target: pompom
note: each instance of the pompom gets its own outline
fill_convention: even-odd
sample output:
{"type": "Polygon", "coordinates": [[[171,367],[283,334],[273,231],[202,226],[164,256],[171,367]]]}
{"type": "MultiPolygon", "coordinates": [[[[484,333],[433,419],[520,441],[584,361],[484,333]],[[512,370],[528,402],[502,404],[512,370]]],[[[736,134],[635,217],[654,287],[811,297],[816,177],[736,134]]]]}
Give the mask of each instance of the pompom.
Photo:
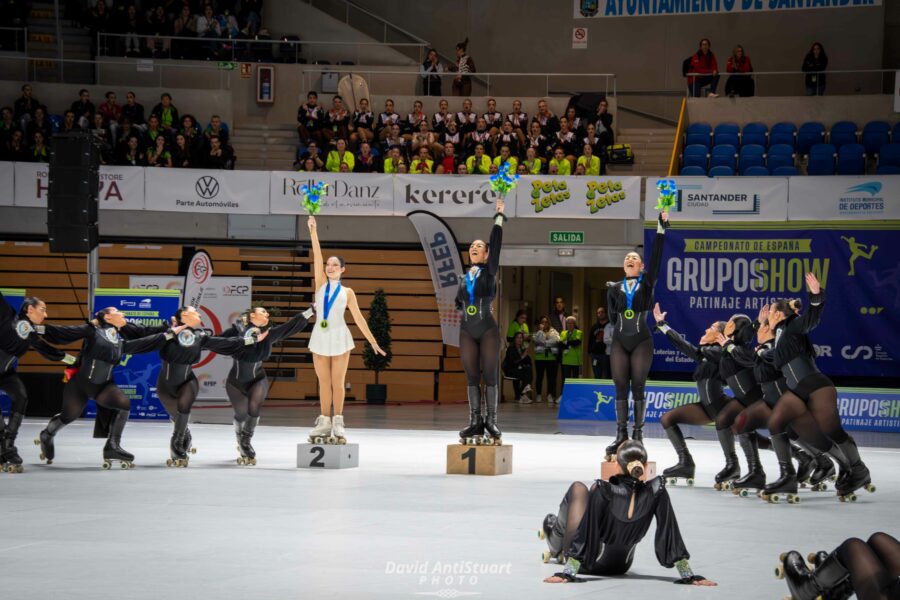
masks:
{"type": "Polygon", "coordinates": [[[519,179],[519,175],[513,171],[511,164],[505,161],[500,167],[496,173],[490,176],[491,189],[495,192],[499,193],[502,198],[505,198],[507,194],[515,188],[519,179]]]}
{"type": "Polygon", "coordinates": [[[328,184],[323,182],[316,182],[311,186],[306,184],[302,185],[300,190],[303,198],[301,203],[304,208],[310,215],[314,215],[318,214],[321,208],[320,197],[325,195],[328,184]]]}
{"type": "Polygon", "coordinates": [[[674,179],[661,179],[657,181],[657,188],[659,192],[659,197],[655,209],[661,212],[666,212],[675,205],[677,193],[677,186],[674,179]]]}

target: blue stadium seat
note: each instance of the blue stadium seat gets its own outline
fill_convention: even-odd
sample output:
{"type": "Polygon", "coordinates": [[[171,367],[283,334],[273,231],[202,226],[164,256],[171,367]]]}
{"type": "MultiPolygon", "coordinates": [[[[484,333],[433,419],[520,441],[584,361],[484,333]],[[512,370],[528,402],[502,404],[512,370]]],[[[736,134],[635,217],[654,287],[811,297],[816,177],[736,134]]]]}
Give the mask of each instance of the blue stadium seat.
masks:
{"type": "Polygon", "coordinates": [[[726,145],[731,145],[736,148],[740,146],[740,141],[739,134],[729,131],[715,132],[713,138],[713,146],[726,145]]]}
{"type": "Polygon", "coordinates": [[[863,129],[862,136],[862,143],[865,147],[868,156],[873,156],[879,153],[881,146],[890,142],[890,127],[888,123],[884,121],[874,121],[866,124],[863,129]]]}
{"type": "Polygon", "coordinates": [[[689,126],[686,135],[686,145],[701,144],[709,148],[712,144],[712,127],[707,123],[694,123],[689,126]]]}
{"type": "Polygon", "coordinates": [[[740,127],[737,123],[729,122],[721,123],[716,126],[713,131],[713,135],[720,133],[732,133],[736,135],[740,133],[740,127]]]}
{"type": "Polygon", "coordinates": [[[689,165],[682,168],[680,172],[680,176],[706,176],[707,172],[705,168],[700,166],[693,165],[689,165]]]}
{"type": "Polygon", "coordinates": [[[848,121],[840,121],[833,125],[830,132],[830,143],[838,149],[845,144],[852,144],[857,143],[857,127],[856,123],[848,121]]]}
{"type": "Polygon", "coordinates": [[[813,145],[823,143],[825,138],[825,128],[823,124],[816,122],[808,122],[800,126],[797,137],[797,147],[799,155],[808,155],[813,145]]]}
{"type": "Polygon", "coordinates": [[[746,145],[741,148],[739,156],[739,170],[742,175],[744,175],[747,168],[755,166],[765,166],[765,148],[762,146],[753,144],[751,145],[746,145]]]}
{"type": "Polygon", "coordinates": [[[841,175],[865,175],[866,157],[865,147],[861,144],[844,144],[838,150],[837,172],[841,175]]]}
{"type": "Polygon", "coordinates": [[[706,146],[699,144],[694,144],[685,147],[683,155],[683,166],[699,166],[703,168],[705,173],[708,161],[708,149],[706,146]]]}
{"type": "Polygon", "coordinates": [[[879,175],[900,175],[900,166],[890,165],[882,165],[877,168],[876,173],[879,175]]]}
{"type": "Polygon", "coordinates": [[[768,129],[767,125],[757,122],[746,124],[743,129],[741,139],[743,145],[754,144],[760,145],[764,147],[768,146],[768,129]]]}
{"type": "Polygon", "coordinates": [[[781,166],[794,166],[795,162],[795,156],[793,146],[786,144],[774,144],[769,147],[767,165],[770,171],[774,172],[775,169],[781,166]]]}
{"type": "Polygon", "coordinates": [[[809,155],[809,160],[807,166],[807,173],[810,175],[833,175],[835,170],[835,160],[836,148],[831,144],[815,144],[810,148],[809,155]]]}
{"type": "Polygon", "coordinates": [[[795,124],[787,122],[779,122],[774,125],[770,131],[769,140],[769,145],[784,144],[791,146],[791,148],[796,148],[797,128],[795,124]]]}
{"type": "Polygon", "coordinates": [[[730,167],[725,165],[721,165],[711,168],[708,173],[710,177],[718,177],[733,176],[735,171],[730,167]]]}
{"type": "Polygon", "coordinates": [[[781,166],[772,170],[772,175],[776,176],[785,177],[796,176],[800,173],[797,168],[793,166],[781,166]]]}
{"type": "Polygon", "coordinates": [[[746,144],[741,147],[739,155],[742,157],[746,155],[765,156],[766,150],[764,146],[756,144],[746,144]]]}
{"type": "Polygon", "coordinates": [[[727,166],[734,170],[736,166],[736,147],[727,143],[722,145],[717,145],[713,147],[710,159],[710,168],[718,166],[727,166]]]}
{"type": "Polygon", "coordinates": [[[900,143],[900,120],[894,126],[892,130],[891,139],[892,143],[900,143]]]}
{"type": "Polygon", "coordinates": [[[750,166],[741,174],[744,176],[748,176],[752,177],[761,176],[769,176],[770,174],[768,169],[764,166],[750,166]]]}
{"type": "Polygon", "coordinates": [[[879,154],[878,166],[900,166],[900,143],[892,143],[883,145],[879,154]]]}

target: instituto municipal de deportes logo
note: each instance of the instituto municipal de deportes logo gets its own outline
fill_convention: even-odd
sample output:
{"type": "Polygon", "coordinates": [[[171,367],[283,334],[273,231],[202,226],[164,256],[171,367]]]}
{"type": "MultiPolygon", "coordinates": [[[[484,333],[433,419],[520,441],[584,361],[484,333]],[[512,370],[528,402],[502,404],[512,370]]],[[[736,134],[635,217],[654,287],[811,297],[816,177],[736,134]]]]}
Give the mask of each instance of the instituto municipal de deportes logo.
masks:
{"type": "Polygon", "coordinates": [[[197,181],[195,185],[195,190],[199,197],[209,200],[216,197],[219,192],[219,183],[215,177],[211,176],[201,176],[197,181]]]}

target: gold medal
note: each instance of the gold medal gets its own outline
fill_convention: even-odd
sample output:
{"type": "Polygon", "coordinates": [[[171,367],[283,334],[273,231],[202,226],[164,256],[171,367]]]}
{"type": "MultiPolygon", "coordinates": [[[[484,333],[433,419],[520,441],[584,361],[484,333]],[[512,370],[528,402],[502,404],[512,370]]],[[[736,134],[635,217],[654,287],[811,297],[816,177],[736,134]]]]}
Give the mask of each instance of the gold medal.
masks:
{"type": "Polygon", "coordinates": [[[624,313],[624,315],[626,319],[630,319],[634,318],[635,314],[633,310],[631,309],[627,309],[624,313]]]}
{"type": "Polygon", "coordinates": [[[471,316],[473,316],[477,314],[477,307],[474,305],[469,305],[466,310],[467,314],[471,316]]]}
{"type": "Polygon", "coordinates": [[[328,327],[328,321],[323,319],[321,322],[321,327],[324,329],[328,327]]]}

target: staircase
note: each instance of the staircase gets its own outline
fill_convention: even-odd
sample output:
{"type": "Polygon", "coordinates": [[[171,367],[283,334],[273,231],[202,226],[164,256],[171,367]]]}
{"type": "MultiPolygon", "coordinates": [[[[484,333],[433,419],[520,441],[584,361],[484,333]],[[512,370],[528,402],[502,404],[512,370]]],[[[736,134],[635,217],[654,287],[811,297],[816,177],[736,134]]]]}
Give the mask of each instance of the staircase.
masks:
{"type": "Polygon", "coordinates": [[[673,146],[675,142],[676,128],[624,128],[620,130],[616,138],[616,143],[630,144],[634,153],[635,161],[634,165],[607,165],[607,172],[612,175],[658,176],[667,175],[673,146]]]}
{"type": "Polygon", "coordinates": [[[32,2],[28,23],[28,53],[31,58],[28,69],[29,79],[45,82],[93,83],[94,71],[90,64],[62,63],[56,59],[61,54],[67,60],[91,60],[91,39],[88,31],[78,26],[62,21],[62,40],[57,39],[57,34],[53,2],[32,2]]]}
{"type": "Polygon", "coordinates": [[[237,157],[236,170],[293,170],[293,164],[298,143],[297,129],[291,124],[271,126],[248,124],[236,128],[230,139],[231,144],[237,157]]]}

